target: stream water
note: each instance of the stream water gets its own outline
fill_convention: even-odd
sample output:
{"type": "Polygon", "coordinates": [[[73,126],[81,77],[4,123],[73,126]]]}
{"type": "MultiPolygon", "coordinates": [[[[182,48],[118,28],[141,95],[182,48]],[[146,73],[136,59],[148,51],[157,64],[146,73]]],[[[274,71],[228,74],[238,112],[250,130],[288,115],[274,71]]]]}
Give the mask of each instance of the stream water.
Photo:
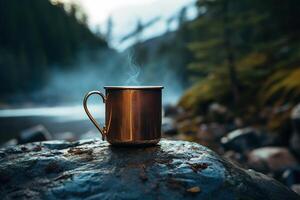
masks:
{"type": "MultiPolygon", "coordinates": [[[[83,105],[76,105],[72,106],[46,107],[29,108],[25,108],[3,109],[0,110],[0,144],[10,139],[15,137],[22,131],[37,125],[41,125],[45,126],[48,131],[53,135],[55,139],[58,134],[66,132],[71,132],[78,136],[89,131],[89,130],[93,129],[93,126],[86,115],[82,106],[83,105]]],[[[99,122],[103,122],[104,118],[104,106],[100,106],[90,105],[89,107],[91,111],[94,115],[99,121],[99,122]]]]}

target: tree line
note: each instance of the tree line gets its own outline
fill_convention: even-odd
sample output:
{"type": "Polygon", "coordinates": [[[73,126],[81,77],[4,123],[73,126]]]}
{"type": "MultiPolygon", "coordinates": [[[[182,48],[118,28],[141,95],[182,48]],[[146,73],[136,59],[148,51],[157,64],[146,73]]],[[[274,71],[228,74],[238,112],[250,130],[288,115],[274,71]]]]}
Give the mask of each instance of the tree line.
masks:
{"type": "Polygon", "coordinates": [[[91,32],[86,23],[86,17],[77,5],[70,5],[67,11],[64,4],[59,3],[54,5],[49,0],[33,0],[29,1],[7,0],[1,0],[0,6],[0,89],[2,97],[20,92],[25,92],[34,90],[40,88],[47,79],[49,75],[49,71],[54,68],[67,69],[71,67],[74,58],[80,49],[86,48],[90,49],[107,48],[107,43],[101,38],[91,32]]]}
{"type": "Polygon", "coordinates": [[[248,113],[263,106],[270,105],[276,106],[283,105],[287,103],[295,103],[300,100],[300,1],[294,0],[278,1],[280,0],[242,0],[197,0],[197,6],[199,13],[198,17],[193,21],[188,23],[188,32],[192,36],[187,43],[188,48],[191,52],[193,56],[186,67],[190,73],[189,77],[193,82],[192,86],[187,91],[181,100],[179,104],[188,110],[192,110],[196,112],[205,112],[209,103],[214,102],[218,102],[227,105],[239,113],[248,113]]]}

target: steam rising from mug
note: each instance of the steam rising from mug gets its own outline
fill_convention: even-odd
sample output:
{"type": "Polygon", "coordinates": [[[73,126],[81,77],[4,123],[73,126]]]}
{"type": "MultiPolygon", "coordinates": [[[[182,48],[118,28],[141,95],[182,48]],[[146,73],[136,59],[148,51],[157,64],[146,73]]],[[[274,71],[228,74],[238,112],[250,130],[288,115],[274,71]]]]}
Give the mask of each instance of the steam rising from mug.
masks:
{"type": "Polygon", "coordinates": [[[59,103],[63,102],[76,104],[81,102],[82,95],[88,91],[96,89],[100,89],[105,85],[161,85],[165,86],[163,99],[163,103],[175,103],[181,95],[183,90],[182,86],[173,70],[168,64],[168,60],[162,59],[148,59],[147,63],[143,64],[142,66],[137,62],[133,51],[128,50],[121,53],[117,53],[113,51],[100,51],[92,54],[90,51],[86,50],[81,52],[70,66],[51,67],[57,69],[49,72],[49,80],[45,87],[41,90],[32,94],[35,99],[43,99],[43,102],[51,104],[53,102],[45,102],[45,99],[50,101],[57,100],[55,103],[59,103]],[[65,68],[67,70],[57,70],[65,68]]]}
{"type": "Polygon", "coordinates": [[[133,54],[131,53],[132,54],[128,54],[128,60],[130,61],[129,66],[129,70],[128,74],[129,78],[126,80],[125,85],[131,86],[136,85],[141,85],[141,83],[138,79],[140,74],[140,68],[135,62],[134,57],[133,59],[133,54]]]}

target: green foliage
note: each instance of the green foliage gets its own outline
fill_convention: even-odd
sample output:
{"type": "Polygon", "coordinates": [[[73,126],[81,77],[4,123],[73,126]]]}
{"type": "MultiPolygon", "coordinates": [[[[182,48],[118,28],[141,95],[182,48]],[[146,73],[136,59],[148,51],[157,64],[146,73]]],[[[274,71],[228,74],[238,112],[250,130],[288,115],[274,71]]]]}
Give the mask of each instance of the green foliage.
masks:
{"type": "Polygon", "coordinates": [[[249,90],[252,89],[256,90],[257,89],[257,85],[256,84],[261,82],[261,80],[265,78],[265,77],[268,73],[267,69],[265,67],[268,58],[265,53],[257,52],[252,52],[240,58],[242,59],[237,61],[237,71],[240,79],[243,84],[243,86],[249,90]]]}
{"type": "Polygon", "coordinates": [[[194,73],[193,79],[197,80],[181,99],[180,105],[187,109],[189,109],[199,112],[207,105],[207,102],[216,101],[221,102],[237,111],[247,110],[247,107],[259,107],[267,104],[276,105],[281,105],[287,102],[295,102],[300,100],[300,71],[298,67],[300,62],[300,1],[294,0],[281,1],[277,0],[268,0],[264,1],[256,0],[245,0],[241,1],[235,0],[198,0],[197,5],[200,10],[204,10],[190,25],[193,37],[193,41],[187,46],[193,53],[194,59],[187,67],[190,71],[194,73]],[[237,100],[233,105],[233,99],[237,100]]]}
{"type": "Polygon", "coordinates": [[[293,100],[300,100],[300,68],[295,68],[297,69],[291,69],[287,70],[285,69],[279,70],[274,73],[270,77],[265,83],[261,91],[260,95],[262,99],[262,102],[269,102],[277,104],[282,104],[284,103],[286,99],[293,100]]]}
{"type": "Polygon", "coordinates": [[[221,102],[225,100],[230,90],[229,80],[226,80],[226,76],[223,75],[225,74],[210,74],[210,75],[194,84],[190,89],[188,89],[180,101],[179,104],[187,110],[189,110],[193,112],[199,112],[203,111],[208,104],[212,102],[217,101],[221,102]]]}

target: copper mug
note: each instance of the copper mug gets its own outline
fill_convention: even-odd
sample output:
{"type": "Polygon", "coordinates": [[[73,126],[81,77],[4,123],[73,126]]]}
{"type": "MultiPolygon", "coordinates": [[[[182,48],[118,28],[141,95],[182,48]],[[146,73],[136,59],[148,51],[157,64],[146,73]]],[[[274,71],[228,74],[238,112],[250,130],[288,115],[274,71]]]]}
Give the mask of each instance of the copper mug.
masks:
{"type": "Polygon", "coordinates": [[[106,86],[105,89],[106,93],[105,95],[98,91],[92,91],[86,94],[83,101],[83,104],[85,111],[92,122],[100,132],[104,141],[105,137],[109,143],[115,145],[150,145],[157,144],[161,137],[162,104],[162,86],[106,86]],[[105,126],[101,127],[93,117],[89,111],[87,105],[88,98],[94,94],[100,95],[105,105],[105,126]]]}

